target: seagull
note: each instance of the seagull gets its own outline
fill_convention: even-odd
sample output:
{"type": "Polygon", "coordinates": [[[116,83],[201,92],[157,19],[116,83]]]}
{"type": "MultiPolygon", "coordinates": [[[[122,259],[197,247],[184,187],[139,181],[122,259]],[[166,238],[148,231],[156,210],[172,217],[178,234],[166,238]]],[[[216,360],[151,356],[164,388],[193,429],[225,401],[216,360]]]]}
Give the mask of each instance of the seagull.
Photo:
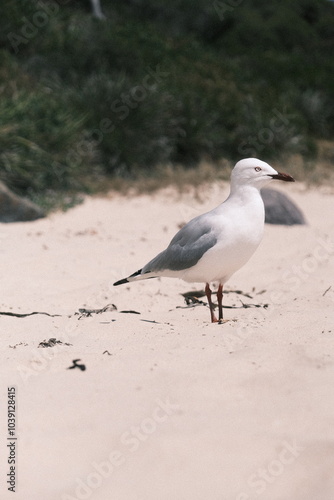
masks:
{"type": "Polygon", "coordinates": [[[223,287],[233,274],[243,266],[251,257],[259,245],[263,237],[265,213],[263,201],[259,190],[275,179],[294,183],[294,178],[285,173],[278,172],[267,163],[255,158],[247,158],[237,162],[231,173],[230,192],[228,198],[218,206],[210,211],[194,218],[179,230],[166,248],[143,267],[129,276],[114,283],[114,286],[145,279],[159,277],[171,277],[180,278],[188,282],[200,282],[205,283],[205,291],[209,306],[212,323],[223,323],[223,287]],[[211,283],[217,283],[218,319],[215,314],[212,299],[211,283]]]}

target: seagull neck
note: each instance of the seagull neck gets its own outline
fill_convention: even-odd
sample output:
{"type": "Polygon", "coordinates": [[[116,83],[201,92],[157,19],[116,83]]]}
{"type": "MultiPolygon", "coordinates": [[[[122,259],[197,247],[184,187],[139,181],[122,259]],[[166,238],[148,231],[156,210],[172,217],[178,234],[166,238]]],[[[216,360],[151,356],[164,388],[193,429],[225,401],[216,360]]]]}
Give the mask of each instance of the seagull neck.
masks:
{"type": "Polygon", "coordinates": [[[230,192],[228,199],[232,201],[233,200],[242,200],[244,204],[248,200],[254,200],[254,197],[261,196],[258,188],[254,186],[250,185],[244,185],[240,186],[240,185],[236,186],[232,182],[230,192]]]}

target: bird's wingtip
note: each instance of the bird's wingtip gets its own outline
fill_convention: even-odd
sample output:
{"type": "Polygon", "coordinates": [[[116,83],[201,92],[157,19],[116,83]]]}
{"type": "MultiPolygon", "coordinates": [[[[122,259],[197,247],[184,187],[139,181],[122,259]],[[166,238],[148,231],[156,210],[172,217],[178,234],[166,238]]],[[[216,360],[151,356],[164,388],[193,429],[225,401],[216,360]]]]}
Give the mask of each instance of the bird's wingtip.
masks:
{"type": "Polygon", "coordinates": [[[134,280],[135,277],[141,274],[142,269],[139,270],[132,274],[128,277],[115,282],[114,284],[113,282],[113,286],[117,286],[122,284],[129,283],[129,282],[134,280]]]}
{"type": "Polygon", "coordinates": [[[122,279],[113,283],[113,286],[116,286],[127,283],[130,281],[126,278],[124,279],[122,279]]]}

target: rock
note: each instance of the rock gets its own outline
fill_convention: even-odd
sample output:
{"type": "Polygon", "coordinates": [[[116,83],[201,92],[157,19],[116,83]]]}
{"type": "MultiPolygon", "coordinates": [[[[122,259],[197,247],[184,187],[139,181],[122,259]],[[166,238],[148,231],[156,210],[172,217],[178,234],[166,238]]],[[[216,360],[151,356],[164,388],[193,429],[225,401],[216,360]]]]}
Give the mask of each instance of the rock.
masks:
{"type": "Polygon", "coordinates": [[[10,222],[29,221],[44,217],[45,215],[43,211],[39,207],[29,200],[25,198],[21,198],[8,189],[1,181],[0,183],[0,222],[8,223],[10,222]]]}
{"type": "Polygon", "coordinates": [[[290,198],[283,193],[273,189],[265,188],[260,191],[264,202],[265,210],[265,222],[271,224],[291,225],[302,224],[306,224],[304,216],[300,209],[290,199],[290,198]]]}

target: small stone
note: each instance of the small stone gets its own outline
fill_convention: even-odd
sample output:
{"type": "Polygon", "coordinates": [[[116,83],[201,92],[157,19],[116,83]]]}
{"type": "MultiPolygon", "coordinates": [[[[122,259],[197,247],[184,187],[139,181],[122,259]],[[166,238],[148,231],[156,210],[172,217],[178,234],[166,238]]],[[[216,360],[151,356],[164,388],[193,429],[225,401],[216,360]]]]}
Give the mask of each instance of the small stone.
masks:
{"type": "Polygon", "coordinates": [[[19,196],[12,192],[4,183],[0,182],[0,222],[6,223],[15,222],[21,222],[35,220],[44,217],[45,215],[42,209],[28,199],[19,196]]]}
{"type": "Polygon", "coordinates": [[[292,225],[302,225],[306,224],[304,216],[300,209],[296,205],[288,196],[281,192],[274,189],[264,188],[261,193],[265,208],[265,223],[271,224],[292,225]]]}

